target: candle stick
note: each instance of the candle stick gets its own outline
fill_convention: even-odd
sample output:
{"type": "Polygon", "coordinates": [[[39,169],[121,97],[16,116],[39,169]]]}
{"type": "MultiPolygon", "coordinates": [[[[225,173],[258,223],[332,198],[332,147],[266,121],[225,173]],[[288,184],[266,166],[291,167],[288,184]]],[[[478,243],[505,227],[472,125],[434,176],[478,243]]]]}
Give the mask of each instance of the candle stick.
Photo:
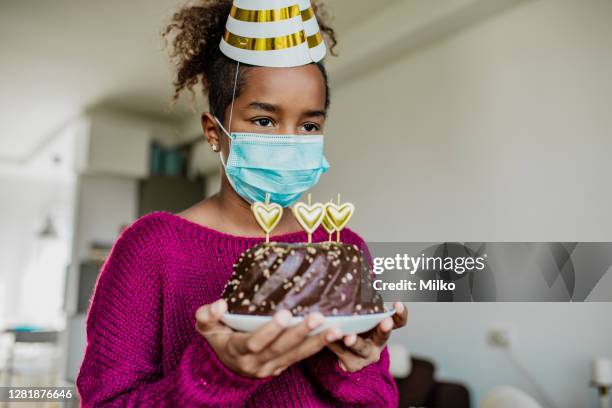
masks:
{"type": "MultiPolygon", "coordinates": [[[[328,234],[328,242],[332,242],[332,235],[335,230],[335,228],[329,217],[329,216],[326,211],[322,224],[324,228],[328,234]]],[[[332,198],[329,202],[329,203],[333,203],[333,199],[332,198]]]]}
{"type": "MultiPolygon", "coordinates": [[[[311,197],[311,193],[308,193],[307,198],[309,208],[310,206],[311,208],[312,202],[311,197]]],[[[307,232],[308,239],[308,243],[312,243],[312,232],[310,231],[307,232]]]]}
{"type": "MultiPolygon", "coordinates": [[[[338,228],[336,232],[336,242],[340,242],[340,234],[341,228],[338,228]]],[[[341,197],[340,193],[338,193],[337,198],[337,203],[338,207],[340,207],[341,201],[341,197]]]]}
{"type": "MultiPolygon", "coordinates": [[[[265,199],[265,203],[266,207],[268,207],[270,203],[270,194],[268,193],[266,193],[265,199]]],[[[268,243],[270,242],[269,237],[269,230],[268,232],[266,229],[265,234],[266,243],[268,243]]]]}

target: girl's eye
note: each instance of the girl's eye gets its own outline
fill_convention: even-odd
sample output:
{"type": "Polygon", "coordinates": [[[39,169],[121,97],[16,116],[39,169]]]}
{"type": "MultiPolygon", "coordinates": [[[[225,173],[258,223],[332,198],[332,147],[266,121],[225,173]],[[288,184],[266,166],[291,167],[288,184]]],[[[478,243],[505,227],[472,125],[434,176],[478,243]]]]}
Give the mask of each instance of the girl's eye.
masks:
{"type": "Polygon", "coordinates": [[[258,126],[265,127],[272,127],[274,124],[272,120],[268,118],[259,118],[252,121],[258,126]]]}
{"type": "Polygon", "coordinates": [[[320,131],[320,126],[314,123],[307,123],[302,126],[303,130],[307,132],[315,132],[320,131]]]}

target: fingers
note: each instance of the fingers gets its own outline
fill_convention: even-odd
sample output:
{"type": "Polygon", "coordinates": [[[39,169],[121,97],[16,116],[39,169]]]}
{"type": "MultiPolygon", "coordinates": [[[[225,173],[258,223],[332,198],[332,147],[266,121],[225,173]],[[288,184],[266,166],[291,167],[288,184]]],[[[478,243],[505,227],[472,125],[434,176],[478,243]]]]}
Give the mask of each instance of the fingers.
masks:
{"type": "Polygon", "coordinates": [[[355,354],[351,352],[349,348],[339,342],[335,342],[328,345],[327,347],[335,353],[339,358],[342,362],[347,356],[350,358],[358,358],[355,354]]]}
{"type": "Polygon", "coordinates": [[[364,363],[365,359],[362,358],[354,353],[347,347],[341,342],[334,342],[336,343],[329,344],[328,347],[331,351],[335,353],[338,358],[339,366],[344,371],[353,372],[358,370],[364,363]]]}
{"type": "Polygon", "coordinates": [[[280,372],[295,363],[313,355],[326,346],[330,345],[341,338],[342,334],[339,328],[334,327],[308,337],[302,340],[300,344],[289,352],[281,354],[271,362],[276,368],[273,372],[280,372]]]}
{"type": "Polygon", "coordinates": [[[207,338],[213,335],[221,333],[232,333],[233,331],[229,328],[221,323],[221,319],[227,308],[226,302],[222,299],[221,299],[211,304],[202,306],[196,310],[196,328],[203,336],[207,338]]]}
{"type": "Polygon", "coordinates": [[[391,332],[394,327],[394,322],[391,317],[387,317],[374,329],[372,334],[370,338],[376,346],[381,347],[385,345],[389,338],[391,334],[391,332]]]}
{"type": "Polygon", "coordinates": [[[305,317],[302,322],[292,327],[288,328],[282,333],[267,347],[265,351],[261,353],[260,358],[263,361],[270,361],[285,353],[293,352],[293,349],[302,343],[313,329],[323,323],[324,317],[319,313],[314,313],[305,317]]]}
{"type": "Polygon", "coordinates": [[[385,318],[373,331],[371,337],[372,342],[379,347],[383,347],[389,339],[392,330],[400,328],[406,325],[407,321],[407,308],[402,302],[395,302],[393,306],[395,311],[395,313],[390,317],[385,318]]]}
{"type": "MultiPolygon", "coordinates": [[[[348,349],[358,356],[362,358],[369,358],[372,354],[374,350],[374,346],[371,341],[366,340],[359,336],[355,336],[354,341],[348,343],[346,338],[343,345],[348,348],[348,349]]],[[[352,338],[348,340],[353,340],[352,338]]]]}
{"type": "Polygon", "coordinates": [[[400,328],[406,325],[408,316],[408,312],[406,307],[403,303],[399,302],[395,302],[393,306],[394,306],[395,313],[392,316],[393,321],[394,325],[393,328],[396,329],[400,328]]]}
{"type": "Polygon", "coordinates": [[[311,331],[321,325],[324,321],[324,316],[320,313],[312,313],[304,318],[304,320],[299,324],[286,330],[279,337],[271,346],[269,351],[274,354],[280,354],[291,350],[304,341],[311,331]]]}
{"type": "Polygon", "coordinates": [[[355,354],[352,350],[341,342],[335,342],[326,346],[330,349],[340,358],[348,357],[349,358],[360,358],[359,356],[355,354]]]}
{"type": "Polygon", "coordinates": [[[355,334],[352,334],[345,336],[343,340],[345,346],[350,347],[354,345],[356,343],[357,339],[357,335],[355,334]]]}
{"type": "Polygon", "coordinates": [[[307,335],[315,328],[324,322],[324,317],[319,313],[315,313],[308,316],[301,323],[289,328],[288,326],[291,316],[289,311],[284,310],[277,313],[271,321],[246,338],[243,344],[236,344],[238,351],[242,353],[248,353],[259,354],[259,360],[263,361],[267,361],[277,357],[277,355],[290,351],[302,342],[307,335]]]}
{"type": "Polygon", "coordinates": [[[281,310],[275,314],[272,320],[251,334],[246,340],[244,350],[245,352],[258,353],[260,352],[279,336],[288,325],[292,315],[288,310],[281,310]]]}

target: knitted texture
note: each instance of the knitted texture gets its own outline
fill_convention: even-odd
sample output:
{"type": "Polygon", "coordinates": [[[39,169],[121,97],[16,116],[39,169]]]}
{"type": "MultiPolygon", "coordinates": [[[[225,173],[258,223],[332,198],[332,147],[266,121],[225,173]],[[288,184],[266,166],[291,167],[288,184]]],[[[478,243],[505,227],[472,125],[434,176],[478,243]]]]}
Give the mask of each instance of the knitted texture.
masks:
{"type": "MultiPolygon", "coordinates": [[[[389,407],[398,405],[397,387],[389,372],[389,357],[386,347],[378,361],[354,373],[345,372],[339,366],[336,356],[328,349],[290,367],[279,376],[260,379],[247,378],[225,367],[208,343],[195,329],[195,311],[202,305],[219,299],[232,271],[232,266],[242,252],[261,242],[261,238],[239,237],[219,232],[165,211],[157,211],[141,217],[124,230],[115,243],[101,270],[86,320],[87,346],[76,384],[83,407],[339,407],[389,407]]],[[[306,242],[306,233],[299,232],[271,237],[278,242],[306,242]]],[[[342,233],[341,240],[365,248],[364,240],[346,228],[342,233]]],[[[327,240],[327,234],[321,228],[313,236],[314,242],[327,240]]]]}

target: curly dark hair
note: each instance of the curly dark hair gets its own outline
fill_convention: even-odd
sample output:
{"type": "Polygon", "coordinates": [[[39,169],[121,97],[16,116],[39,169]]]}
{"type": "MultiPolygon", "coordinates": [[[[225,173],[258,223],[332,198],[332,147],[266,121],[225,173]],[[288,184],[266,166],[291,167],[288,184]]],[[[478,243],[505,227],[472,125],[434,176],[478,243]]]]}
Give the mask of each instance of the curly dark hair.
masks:
{"type": "MultiPolygon", "coordinates": [[[[195,95],[194,87],[201,86],[204,94],[208,94],[209,106],[212,114],[216,116],[223,122],[225,110],[231,103],[237,63],[220,52],[219,46],[232,5],[232,0],[198,0],[193,3],[185,6],[175,13],[162,34],[167,44],[171,45],[170,57],[176,68],[176,77],[173,83],[174,87],[173,100],[177,100],[182,91],[187,90],[195,95]]],[[[330,53],[335,56],[334,48],[337,43],[335,32],[328,24],[329,15],[321,2],[314,0],[312,5],[321,30],[329,45],[330,53]]],[[[249,71],[254,66],[241,63],[236,91],[236,98],[240,95],[249,71]]],[[[316,64],[323,76],[326,88],[326,110],[330,103],[330,94],[326,69],[321,61],[316,64]]]]}

